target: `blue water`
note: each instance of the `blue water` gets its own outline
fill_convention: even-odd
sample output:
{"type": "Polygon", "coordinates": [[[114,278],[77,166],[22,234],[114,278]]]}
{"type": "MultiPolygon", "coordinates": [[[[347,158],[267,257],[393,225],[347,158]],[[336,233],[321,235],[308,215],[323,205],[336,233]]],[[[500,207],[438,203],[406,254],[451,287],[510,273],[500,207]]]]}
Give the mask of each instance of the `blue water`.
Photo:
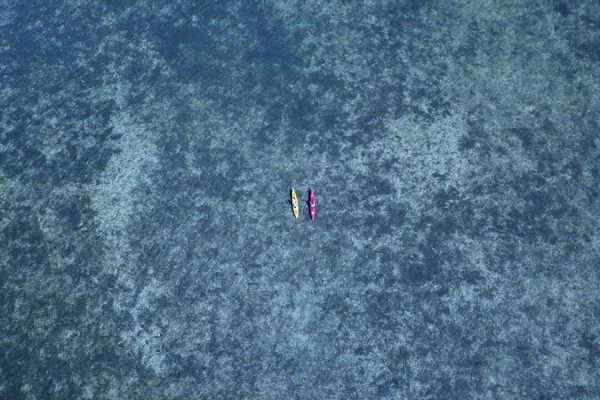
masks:
{"type": "Polygon", "coordinates": [[[600,398],[600,113],[600,4],[594,1],[489,3],[421,1],[341,2],[249,1],[209,2],[191,1],[169,2],[0,2],[0,399],[593,399],[600,398]],[[294,222],[288,198],[291,186],[297,189],[302,207],[300,220],[294,222]],[[309,187],[317,192],[317,220],[311,223],[306,205],[309,187]]]}

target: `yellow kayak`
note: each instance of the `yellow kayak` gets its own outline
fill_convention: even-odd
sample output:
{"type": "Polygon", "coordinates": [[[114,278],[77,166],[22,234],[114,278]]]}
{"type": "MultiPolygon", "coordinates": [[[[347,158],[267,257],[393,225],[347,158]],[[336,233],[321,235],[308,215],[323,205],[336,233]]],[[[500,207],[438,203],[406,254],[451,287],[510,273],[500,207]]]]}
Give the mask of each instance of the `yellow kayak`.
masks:
{"type": "Polygon", "coordinates": [[[294,188],[292,188],[291,191],[291,199],[292,209],[294,216],[296,220],[299,218],[299,214],[300,210],[297,196],[296,192],[294,188]]]}

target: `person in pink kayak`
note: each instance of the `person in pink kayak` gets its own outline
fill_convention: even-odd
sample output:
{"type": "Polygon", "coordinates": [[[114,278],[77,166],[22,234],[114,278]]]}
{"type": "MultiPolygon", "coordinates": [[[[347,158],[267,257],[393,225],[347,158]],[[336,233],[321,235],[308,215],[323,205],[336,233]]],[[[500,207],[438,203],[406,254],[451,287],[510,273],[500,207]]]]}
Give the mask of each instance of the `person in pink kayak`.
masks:
{"type": "Polygon", "coordinates": [[[310,214],[310,218],[313,222],[315,220],[316,214],[316,205],[315,194],[313,190],[311,189],[309,189],[309,202],[310,214]]]}

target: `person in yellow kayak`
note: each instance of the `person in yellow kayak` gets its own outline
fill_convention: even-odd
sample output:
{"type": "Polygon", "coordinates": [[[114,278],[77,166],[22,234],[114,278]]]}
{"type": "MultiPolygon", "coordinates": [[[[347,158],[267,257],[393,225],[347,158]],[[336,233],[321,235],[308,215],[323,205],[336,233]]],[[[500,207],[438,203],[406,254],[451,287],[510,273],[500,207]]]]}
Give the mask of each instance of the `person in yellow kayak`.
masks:
{"type": "Polygon", "coordinates": [[[296,192],[294,188],[291,188],[291,201],[293,213],[296,220],[300,217],[299,216],[300,209],[296,192]]]}

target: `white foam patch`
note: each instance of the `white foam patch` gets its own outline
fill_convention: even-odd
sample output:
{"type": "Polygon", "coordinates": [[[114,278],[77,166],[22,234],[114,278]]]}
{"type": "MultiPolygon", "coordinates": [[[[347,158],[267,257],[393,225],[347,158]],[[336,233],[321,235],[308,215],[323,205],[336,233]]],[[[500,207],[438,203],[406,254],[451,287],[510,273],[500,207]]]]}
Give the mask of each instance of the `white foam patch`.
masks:
{"type": "Polygon", "coordinates": [[[3,27],[8,25],[17,17],[17,13],[12,9],[8,8],[13,6],[8,2],[2,2],[0,5],[1,9],[0,10],[0,27],[3,27]]]}
{"type": "Polygon", "coordinates": [[[468,178],[471,168],[465,154],[459,150],[460,139],[466,134],[466,123],[459,115],[453,115],[435,121],[431,123],[416,121],[409,117],[404,117],[387,121],[386,126],[386,138],[373,144],[370,151],[380,157],[391,159],[396,159],[401,172],[393,178],[392,182],[400,196],[407,201],[417,198],[424,200],[431,198],[431,187],[439,187],[438,176],[444,176],[448,187],[453,186],[459,191],[468,178]]]}
{"type": "Polygon", "coordinates": [[[97,213],[96,219],[99,225],[99,231],[103,233],[106,252],[106,267],[113,268],[128,262],[127,257],[129,253],[128,240],[126,230],[127,225],[131,220],[134,210],[136,196],[135,189],[141,185],[149,181],[148,170],[152,170],[158,162],[157,150],[146,129],[142,126],[133,122],[127,115],[120,114],[112,118],[113,133],[121,136],[119,145],[120,153],[113,155],[100,180],[99,185],[93,192],[91,197],[93,206],[97,213]]]}
{"type": "Polygon", "coordinates": [[[140,319],[145,313],[150,311],[152,300],[159,298],[165,293],[165,289],[156,279],[152,278],[139,295],[135,305],[131,311],[134,321],[131,330],[121,331],[120,338],[122,343],[135,354],[140,354],[143,365],[159,376],[165,372],[165,355],[163,348],[162,332],[156,321],[148,327],[143,327],[140,319]]]}

